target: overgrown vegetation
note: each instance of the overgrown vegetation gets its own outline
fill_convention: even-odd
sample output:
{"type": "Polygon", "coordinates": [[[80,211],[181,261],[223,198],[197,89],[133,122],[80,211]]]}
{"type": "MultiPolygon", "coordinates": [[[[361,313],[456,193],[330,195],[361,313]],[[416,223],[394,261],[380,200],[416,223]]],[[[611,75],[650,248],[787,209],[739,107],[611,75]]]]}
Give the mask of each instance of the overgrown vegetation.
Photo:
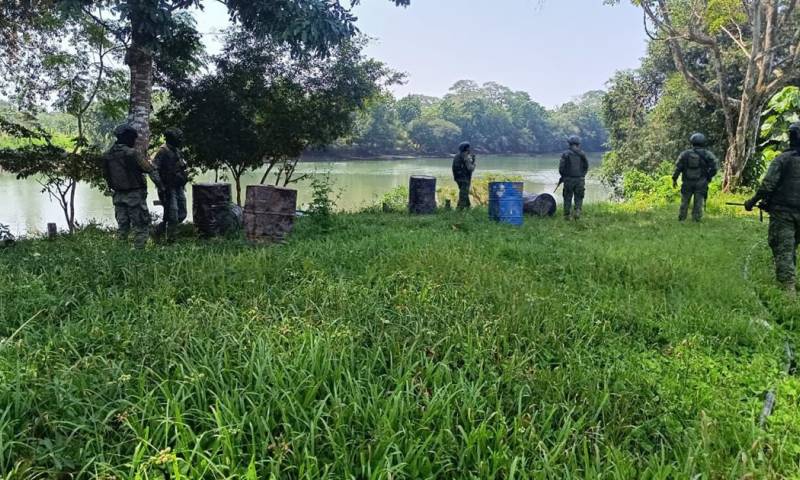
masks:
{"type": "Polygon", "coordinates": [[[797,474],[800,431],[798,380],[781,375],[784,339],[795,341],[800,311],[771,287],[772,272],[762,226],[753,215],[738,217],[714,201],[703,225],[677,224],[672,208],[629,212],[630,207],[589,206],[581,223],[529,219],[521,229],[489,223],[484,209],[416,218],[401,214],[334,215],[334,227],[324,234],[304,219],[286,246],[253,249],[243,241],[200,242],[187,238],[170,247],[132,251],[103,231],[91,230],[53,242],[27,241],[0,251],[0,436],[0,477],[5,480],[35,478],[592,478],[785,478],[797,474]],[[778,404],[764,432],[756,426],[765,390],[778,384],[778,404]]]}

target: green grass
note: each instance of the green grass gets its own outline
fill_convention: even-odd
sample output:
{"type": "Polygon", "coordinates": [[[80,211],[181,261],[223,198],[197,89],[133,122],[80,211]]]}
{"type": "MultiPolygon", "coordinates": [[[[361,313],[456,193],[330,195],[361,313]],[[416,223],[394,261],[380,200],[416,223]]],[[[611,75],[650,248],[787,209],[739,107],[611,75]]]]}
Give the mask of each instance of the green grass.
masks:
{"type": "Polygon", "coordinates": [[[103,232],[89,231],[53,242],[27,241],[0,252],[0,388],[0,478],[192,478],[392,478],[787,478],[797,474],[800,458],[800,380],[782,375],[784,340],[796,338],[800,308],[787,302],[773,286],[764,226],[754,218],[716,211],[701,225],[676,223],[674,208],[632,213],[623,207],[594,206],[580,223],[538,219],[516,228],[489,223],[483,210],[415,218],[402,214],[358,214],[335,216],[332,232],[323,233],[306,218],[286,246],[253,248],[238,240],[203,242],[186,239],[175,245],[132,252],[103,232]],[[765,391],[778,385],[777,409],[763,431],[757,425],[765,391]]]}

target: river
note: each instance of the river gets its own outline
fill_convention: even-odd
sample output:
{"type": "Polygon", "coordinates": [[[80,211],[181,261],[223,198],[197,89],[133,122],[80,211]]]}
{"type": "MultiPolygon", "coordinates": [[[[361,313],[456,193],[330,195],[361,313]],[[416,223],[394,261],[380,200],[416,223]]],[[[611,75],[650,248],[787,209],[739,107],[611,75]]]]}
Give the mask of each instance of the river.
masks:
{"type": "MultiPolygon", "coordinates": [[[[407,186],[410,175],[431,175],[437,177],[439,185],[455,185],[452,179],[450,158],[417,158],[397,160],[340,160],[305,162],[298,165],[297,174],[308,173],[329,174],[338,195],[337,206],[340,210],[353,211],[375,203],[387,192],[398,186],[407,186]]],[[[0,173],[0,223],[7,225],[15,235],[44,231],[47,222],[56,222],[61,229],[66,226],[57,203],[44,194],[35,179],[19,180],[9,173],[0,173]]],[[[559,159],[557,154],[534,156],[479,156],[477,176],[492,174],[520,176],[525,179],[525,192],[552,192],[558,180],[557,168],[559,159]]],[[[94,221],[109,225],[113,223],[113,207],[109,198],[85,185],[79,185],[76,196],[76,217],[79,222],[94,221]]],[[[590,175],[587,181],[587,202],[593,202],[608,199],[608,190],[590,175]]],[[[301,207],[310,200],[311,192],[307,181],[297,185],[301,207]]],[[[261,173],[253,173],[246,176],[243,184],[254,184],[260,181],[261,173]]],[[[600,154],[590,155],[592,167],[597,167],[600,162],[600,154]]],[[[207,176],[200,181],[207,181],[214,178],[207,176]]],[[[151,192],[150,202],[157,197],[151,192]]],[[[191,188],[187,188],[187,192],[191,197],[191,188]]]]}

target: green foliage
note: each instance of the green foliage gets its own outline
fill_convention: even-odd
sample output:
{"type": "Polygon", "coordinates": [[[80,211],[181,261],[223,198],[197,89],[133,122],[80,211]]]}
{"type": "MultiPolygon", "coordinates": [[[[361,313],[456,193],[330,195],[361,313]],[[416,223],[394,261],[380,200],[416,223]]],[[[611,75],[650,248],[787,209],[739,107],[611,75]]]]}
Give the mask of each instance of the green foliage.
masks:
{"type": "Polygon", "coordinates": [[[759,175],[765,171],[770,162],[789,146],[788,127],[793,123],[800,121],[800,88],[792,86],[784,89],[771,99],[763,116],[762,121],[760,135],[762,142],[760,146],[759,157],[761,161],[757,172],[759,175]]]}
{"type": "Polygon", "coordinates": [[[307,210],[307,214],[315,225],[323,231],[327,231],[331,228],[333,221],[333,215],[336,208],[336,201],[334,187],[329,174],[324,175],[313,175],[311,182],[312,198],[307,210]]]}
{"type": "Polygon", "coordinates": [[[434,155],[451,155],[461,141],[470,141],[476,152],[512,154],[553,152],[564,150],[567,136],[577,134],[583,137],[585,150],[599,151],[604,149],[607,137],[600,112],[602,93],[590,92],[550,112],[534,101],[527,92],[513,91],[492,81],[483,85],[463,79],[452,86],[449,93],[442,98],[413,95],[397,100],[386,95],[371,103],[361,119],[353,137],[335,147],[335,151],[371,155],[403,153],[434,155]]]}
{"type": "Polygon", "coordinates": [[[215,59],[215,71],[171,93],[171,104],[158,113],[157,132],[174,125],[183,129],[190,165],[203,170],[228,169],[237,185],[237,200],[241,201],[240,178],[246,171],[266,165],[264,182],[272,172],[276,174],[276,183],[291,183],[297,159],[306,148],[326,145],[349,133],[354,125],[354,113],[365,106],[367,101],[379,94],[385,85],[394,81],[396,75],[379,62],[363,57],[360,42],[340,45],[327,57],[291,56],[288,46],[263,40],[243,31],[232,31],[228,35],[223,53],[215,59]]]}
{"type": "Polygon", "coordinates": [[[797,381],[781,374],[784,337],[796,343],[799,312],[771,287],[772,270],[763,227],[753,218],[715,217],[700,226],[677,224],[672,209],[627,214],[622,207],[589,206],[581,223],[530,219],[519,229],[491,223],[484,208],[421,218],[398,214],[341,215],[341,228],[319,237],[312,221],[300,220],[294,236],[281,248],[252,248],[243,241],[191,242],[142,252],[132,251],[102,232],[90,231],[54,242],[31,241],[0,253],[0,342],[0,473],[7,480],[40,478],[237,478],[783,478],[795,475],[799,438],[797,381]],[[778,384],[779,400],[765,432],[756,427],[765,390],[778,384]]]}

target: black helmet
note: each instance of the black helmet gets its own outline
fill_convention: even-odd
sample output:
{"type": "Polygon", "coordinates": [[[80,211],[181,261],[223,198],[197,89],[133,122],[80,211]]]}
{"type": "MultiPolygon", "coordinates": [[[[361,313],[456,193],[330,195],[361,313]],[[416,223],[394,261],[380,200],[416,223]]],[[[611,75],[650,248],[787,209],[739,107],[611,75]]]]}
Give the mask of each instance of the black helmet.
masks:
{"type": "Polygon", "coordinates": [[[573,135],[568,138],[568,144],[571,145],[580,145],[581,143],[581,138],[575,135],[573,135]]]}
{"type": "Polygon", "coordinates": [[[691,135],[690,139],[690,143],[694,146],[699,147],[703,147],[707,144],[707,140],[704,134],[700,133],[695,133],[691,135]]]}
{"type": "Polygon", "coordinates": [[[138,137],[138,131],[134,127],[129,124],[125,123],[118,126],[114,129],[114,135],[118,138],[125,136],[129,136],[134,135],[132,136],[138,137]]]}
{"type": "Polygon", "coordinates": [[[797,122],[790,125],[788,129],[789,134],[790,146],[795,149],[800,149],[800,122],[797,122]]]}
{"type": "Polygon", "coordinates": [[[463,153],[464,152],[465,152],[471,148],[471,146],[469,142],[462,142],[459,146],[459,152],[463,153]]]}
{"type": "Polygon", "coordinates": [[[180,129],[176,128],[171,128],[166,130],[164,134],[167,144],[178,147],[182,146],[183,140],[183,133],[180,129]]]}
{"type": "Polygon", "coordinates": [[[115,128],[114,134],[117,138],[117,143],[133,147],[139,135],[138,131],[130,124],[122,124],[115,128]]]}

